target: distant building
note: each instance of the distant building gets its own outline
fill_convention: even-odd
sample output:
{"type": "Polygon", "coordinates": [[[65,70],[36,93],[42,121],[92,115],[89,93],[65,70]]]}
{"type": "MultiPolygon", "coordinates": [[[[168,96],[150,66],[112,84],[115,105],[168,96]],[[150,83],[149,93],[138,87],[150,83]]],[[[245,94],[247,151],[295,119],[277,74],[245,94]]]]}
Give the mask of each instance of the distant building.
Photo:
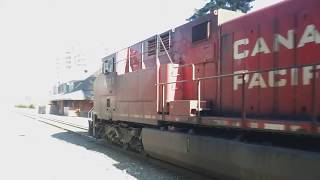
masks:
{"type": "Polygon", "coordinates": [[[51,108],[50,113],[59,115],[74,116],[78,116],[87,117],[89,112],[93,107],[93,84],[96,77],[101,70],[89,76],[82,80],[74,80],[62,83],[54,87],[53,93],[51,99],[51,108]]]}
{"type": "Polygon", "coordinates": [[[51,104],[51,108],[50,112],[54,114],[62,115],[77,116],[87,116],[88,113],[93,106],[92,100],[93,96],[93,83],[95,79],[98,72],[95,72],[99,66],[101,61],[94,62],[94,59],[100,59],[89,54],[85,54],[80,48],[76,48],[76,46],[73,46],[62,53],[56,60],[56,82],[51,91],[51,96],[50,100],[51,104]],[[89,64],[89,59],[93,60],[89,64]]]}

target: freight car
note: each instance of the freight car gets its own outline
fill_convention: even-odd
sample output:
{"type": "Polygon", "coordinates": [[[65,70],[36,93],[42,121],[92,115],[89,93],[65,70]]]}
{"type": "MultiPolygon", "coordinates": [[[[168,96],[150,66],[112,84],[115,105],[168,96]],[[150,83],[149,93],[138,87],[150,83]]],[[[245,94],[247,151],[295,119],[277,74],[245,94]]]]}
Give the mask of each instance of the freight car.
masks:
{"type": "Polygon", "coordinates": [[[287,0],[273,6],[246,15],[221,9],[179,27],[149,38],[101,59],[103,63],[102,72],[96,80],[94,86],[94,113],[90,125],[92,134],[128,148],[198,170],[221,177],[250,179],[267,178],[277,179],[320,178],[316,168],[320,163],[319,153],[306,156],[288,148],[285,152],[269,146],[257,147],[237,140],[243,138],[268,137],[271,143],[280,139],[285,139],[285,147],[292,142],[297,146],[314,146],[318,148],[320,131],[319,77],[320,65],[320,23],[319,18],[320,0],[287,0]],[[275,164],[273,168],[263,167],[269,163],[275,164]],[[261,157],[265,158],[260,166],[257,161],[261,157]],[[297,164],[305,166],[304,170],[299,169],[297,164]],[[274,160],[267,157],[279,157],[274,160]],[[313,142],[306,145],[302,142],[313,142]],[[287,160],[293,157],[297,160],[287,160]],[[234,148],[235,152],[229,150],[234,148]]]}

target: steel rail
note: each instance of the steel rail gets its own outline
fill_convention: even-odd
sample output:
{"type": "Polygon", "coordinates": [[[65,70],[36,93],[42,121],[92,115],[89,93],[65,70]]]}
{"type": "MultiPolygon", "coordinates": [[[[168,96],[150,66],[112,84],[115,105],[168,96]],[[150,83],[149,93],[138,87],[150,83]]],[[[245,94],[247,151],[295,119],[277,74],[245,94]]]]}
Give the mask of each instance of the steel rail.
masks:
{"type": "Polygon", "coordinates": [[[55,119],[42,117],[41,116],[33,115],[25,113],[22,113],[23,115],[28,116],[34,118],[39,118],[54,122],[62,124],[76,128],[84,130],[86,130],[87,132],[88,128],[86,128],[86,127],[71,123],[68,122],[55,119]]]}

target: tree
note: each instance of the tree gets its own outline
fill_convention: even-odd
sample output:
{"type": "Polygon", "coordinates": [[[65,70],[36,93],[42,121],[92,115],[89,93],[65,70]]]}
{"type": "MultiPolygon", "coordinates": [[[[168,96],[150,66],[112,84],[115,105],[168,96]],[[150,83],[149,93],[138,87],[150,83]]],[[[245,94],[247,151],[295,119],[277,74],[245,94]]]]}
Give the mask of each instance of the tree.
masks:
{"type": "Polygon", "coordinates": [[[245,13],[249,11],[249,10],[253,7],[249,4],[255,0],[209,0],[209,2],[205,4],[202,8],[198,9],[195,9],[195,13],[189,18],[188,17],[187,21],[191,21],[212,11],[217,9],[221,8],[234,11],[239,10],[245,13]]]}

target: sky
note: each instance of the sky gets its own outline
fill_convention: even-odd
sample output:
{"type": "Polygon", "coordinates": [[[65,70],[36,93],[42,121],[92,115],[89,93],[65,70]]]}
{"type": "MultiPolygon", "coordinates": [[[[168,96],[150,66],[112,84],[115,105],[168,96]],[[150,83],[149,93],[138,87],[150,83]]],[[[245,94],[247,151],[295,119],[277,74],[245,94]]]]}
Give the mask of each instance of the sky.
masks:
{"type": "MultiPolygon", "coordinates": [[[[185,23],[185,19],[191,16],[195,8],[200,8],[208,1],[202,0],[139,0],[135,1],[121,0],[5,0],[0,0],[0,80],[2,85],[0,89],[0,93],[1,103],[8,103],[12,104],[23,103],[27,101],[44,102],[49,95],[49,92],[56,80],[56,59],[64,52],[72,47],[77,47],[87,55],[90,68],[97,69],[100,65],[100,59],[104,56],[113,51],[123,48],[154,35],[185,23]]],[[[253,11],[278,2],[282,0],[256,0],[253,4],[253,11]]]]}

